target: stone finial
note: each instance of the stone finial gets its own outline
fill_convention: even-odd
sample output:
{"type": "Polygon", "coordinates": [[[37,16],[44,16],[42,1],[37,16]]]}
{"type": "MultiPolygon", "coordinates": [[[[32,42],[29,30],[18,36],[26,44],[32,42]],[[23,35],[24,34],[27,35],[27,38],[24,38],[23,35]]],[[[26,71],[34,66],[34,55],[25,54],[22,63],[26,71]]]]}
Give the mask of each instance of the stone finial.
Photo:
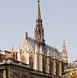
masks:
{"type": "Polygon", "coordinates": [[[28,36],[28,32],[26,32],[25,36],[26,34],[26,39],[28,36]]]}

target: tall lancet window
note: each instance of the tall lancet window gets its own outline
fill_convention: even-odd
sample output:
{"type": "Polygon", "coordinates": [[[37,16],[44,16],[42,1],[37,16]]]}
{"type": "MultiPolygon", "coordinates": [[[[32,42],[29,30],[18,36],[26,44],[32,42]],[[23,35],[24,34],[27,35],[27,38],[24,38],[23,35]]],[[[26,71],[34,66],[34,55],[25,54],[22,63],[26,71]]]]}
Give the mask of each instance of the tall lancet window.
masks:
{"type": "Polygon", "coordinates": [[[46,70],[46,60],[44,56],[43,58],[43,71],[45,74],[46,70]]]}
{"type": "Polygon", "coordinates": [[[33,67],[33,58],[31,56],[29,59],[29,64],[32,69],[33,67]]]}

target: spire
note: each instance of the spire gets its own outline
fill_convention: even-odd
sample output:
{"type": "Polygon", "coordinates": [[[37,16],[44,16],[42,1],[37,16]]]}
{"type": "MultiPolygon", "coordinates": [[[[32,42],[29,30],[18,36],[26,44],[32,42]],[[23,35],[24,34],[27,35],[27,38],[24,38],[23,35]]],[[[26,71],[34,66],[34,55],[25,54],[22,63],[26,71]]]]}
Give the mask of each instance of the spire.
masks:
{"type": "Polygon", "coordinates": [[[38,5],[37,16],[36,20],[41,20],[41,16],[40,9],[40,1],[38,0],[37,3],[38,1],[38,5]]]}
{"type": "Polygon", "coordinates": [[[62,54],[62,58],[65,64],[66,63],[67,65],[68,61],[67,50],[66,49],[65,40],[63,40],[63,47],[62,54]]]}
{"type": "Polygon", "coordinates": [[[40,0],[36,1],[38,2],[37,14],[36,21],[35,34],[35,38],[36,42],[40,43],[44,43],[44,30],[42,26],[42,22],[40,9],[40,0]]]}

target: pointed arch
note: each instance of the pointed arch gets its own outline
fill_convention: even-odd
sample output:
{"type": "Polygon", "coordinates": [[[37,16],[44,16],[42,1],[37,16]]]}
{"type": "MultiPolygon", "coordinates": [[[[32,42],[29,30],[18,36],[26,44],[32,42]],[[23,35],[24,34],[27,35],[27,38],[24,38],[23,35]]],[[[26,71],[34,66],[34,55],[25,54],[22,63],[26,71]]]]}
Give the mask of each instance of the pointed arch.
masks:
{"type": "Polygon", "coordinates": [[[26,59],[24,55],[22,56],[21,57],[21,62],[26,63],[26,59]]]}
{"type": "Polygon", "coordinates": [[[32,69],[33,69],[33,57],[31,55],[29,59],[29,64],[32,69]]]}

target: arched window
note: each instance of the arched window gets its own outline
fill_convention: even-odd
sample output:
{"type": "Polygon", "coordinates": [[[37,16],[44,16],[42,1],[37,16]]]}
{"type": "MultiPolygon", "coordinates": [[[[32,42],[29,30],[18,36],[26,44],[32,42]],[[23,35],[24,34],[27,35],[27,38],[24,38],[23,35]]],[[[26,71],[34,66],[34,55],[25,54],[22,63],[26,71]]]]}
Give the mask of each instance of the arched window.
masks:
{"type": "Polygon", "coordinates": [[[26,63],[26,59],[23,55],[21,58],[21,62],[26,63]]]}
{"type": "Polygon", "coordinates": [[[31,56],[29,59],[29,64],[32,69],[33,67],[33,58],[31,56]]]}

